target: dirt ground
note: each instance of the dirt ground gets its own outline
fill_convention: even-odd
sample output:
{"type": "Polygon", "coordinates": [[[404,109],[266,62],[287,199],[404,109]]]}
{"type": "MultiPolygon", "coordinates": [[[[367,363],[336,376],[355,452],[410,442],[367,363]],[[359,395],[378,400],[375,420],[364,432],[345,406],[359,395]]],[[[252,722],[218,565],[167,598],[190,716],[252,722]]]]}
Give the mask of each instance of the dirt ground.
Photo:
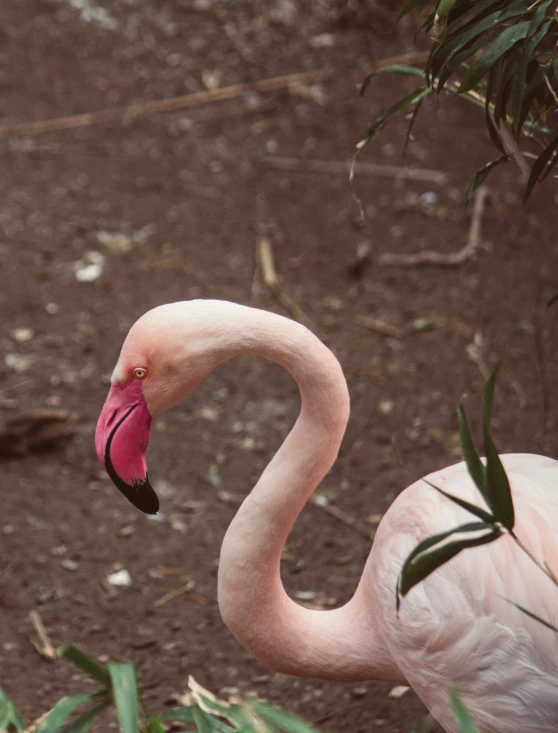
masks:
{"type": "MultiPolygon", "coordinates": [[[[392,435],[414,470],[424,473],[459,460],[455,406],[465,392],[473,416],[487,369],[504,357],[493,426],[500,451],[557,453],[556,316],[544,304],[558,288],[557,193],[552,179],[522,209],[519,176],[511,165],[491,179],[478,253],[459,267],[382,265],[381,255],[433,249],[448,253],[466,245],[472,210],[456,211],[474,168],[496,155],[485,133],[482,113],[459,99],[426,103],[409,154],[410,166],[446,172],[445,184],[357,171],[356,186],[367,214],[361,227],[343,166],[370,119],[410,86],[406,79],[380,78],[361,99],[356,87],[375,61],[414,50],[409,28],[389,35],[389,14],[362,4],[276,0],[269,4],[206,0],[97,0],[4,0],[0,5],[0,125],[13,125],[210,90],[290,74],[331,68],[331,76],[269,91],[241,90],[229,100],[41,134],[2,135],[0,142],[0,422],[38,408],[75,413],[74,436],[41,453],[5,442],[0,468],[0,684],[27,717],[37,715],[64,694],[84,688],[67,664],[44,661],[32,647],[29,611],[38,609],[54,645],[74,641],[93,654],[136,663],[150,710],[155,711],[186,689],[188,674],[218,694],[257,692],[330,731],[408,732],[425,711],[412,692],[390,698],[391,684],[327,684],[274,674],[252,660],[223,626],[216,602],[216,573],[221,539],[237,507],[296,418],[297,388],[281,369],[250,357],[223,366],[184,404],[156,421],[149,456],[150,474],[163,499],[157,522],[137,513],[107,480],[94,454],[93,433],[123,337],[137,316],[159,303],[197,297],[222,298],[290,314],[255,274],[255,247],[263,231],[270,239],[284,290],[343,363],[352,397],[352,417],[337,464],[320,489],[333,505],[360,522],[360,530],[312,504],[305,509],[289,539],[283,562],[284,583],[293,597],[320,605],[343,603],[356,587],[378,518],[410,480],[391,453],[392,435]],[[132,585],[117,589],[106,583],[111,571],[127,569],[132,585]],[[308,168],[315,159],[340,164],[324,172],[308,168]]],[[[362,162],[400,166],[406,124],[400,119],[363,154],[362,162]]]]}

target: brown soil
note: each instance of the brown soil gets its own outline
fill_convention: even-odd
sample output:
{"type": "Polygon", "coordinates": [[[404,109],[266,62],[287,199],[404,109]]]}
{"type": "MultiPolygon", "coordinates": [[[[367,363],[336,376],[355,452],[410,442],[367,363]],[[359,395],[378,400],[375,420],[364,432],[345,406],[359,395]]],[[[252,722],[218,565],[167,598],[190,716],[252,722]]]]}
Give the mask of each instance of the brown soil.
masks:
{"type": "MultiPolygon", "coordinates": [[[[140,313],[162,302],[198,297],[227,299],[285,312],[265,286],[253,290],[255,245],[262,226],[269,234],[284,287],[344,364],[353,402],[351,422],[337,464],[322,486],[335,506],[374,527],[374,520],[410,480],[392,455],[391,436],[418,473],[458,461],[455,406],[463,393],[471,393],[470,410],[475,415],[483,368],[505,357],[493,426],[500,450],[558,453],[556,404],[539,380],[541,362],[549,385],[556,381],[556,329],[544,303],[557,289],[556,199],[550,180],[524,209],[516,169],[510,166],[490,180],[492,195],[482,221],[483,245],[475,258],[458,268],[384,266],[377,258],[384,253],[459,249],[466,241],[471,211],[452,219],[442,207],[435,216],[405,205],[411,197],[434,191],[440,206],[453,209],[476,166],[495,156],[478,110],[454,99],[425,104],[409,163],[449,173],[447,186],[357,174],[357,188],[368,214],[361,228],[345,174],[280,170],[267,162],[269,157],[345,161],[371,117],[410,86],[406,79],[380,78],[361,100],[355,90],[373,61],[413,49],[411,34],[387,35],[387,23],[362,3],[338,13],[331,4],[277,1],[264,12],[258,3],[148,0],[102,2],[109,16],[87,15],[64,0],[4,0],[0,6],[2,123],[11,125],[178,95],[330,66],[334,76],[315,85],[250,94],[193,109],[33,136],[10,136],[0,141],[1,373],[1,421],[38,409],[77,412],[74,440],[18,442],[20,455],[2,460],[0,539],[0,683],[26,716],[36,716],[63,694],[84,688],[67,664],[40,659],[30,642],[29,611],[38,608],[54,644],[76,642],[93,654],[135,661],[152,711],[186,688],[189,673],[217,693],[255,691],[332,731],[408,731],[424,712],[413,693],[391,699],[389,683],[333,684],[275,675],[253,661],[222,625],[216,601],[216,573],[220,541],[236,509],[296,417],[299,399],[292,381],[278,367],[243,358],[216,371],[187,403],[156,421],[149,458],[150,472],[163,494],[161,521],[150,521],[129,506],[101,471],[92,447],[95,424],[124,334],[140,313]],[[76,280],[75,263],[92,250],[104,254],[103,273],[91,283],[76,280]],[[371,331],[357,323],[368,315],[403,330],[399,338],[371,331]],[[113,591],[105,576],[121,566],[130,571],[132,585],[113,591]],[[99,232],[123,233],[131,251],[116,252],[114,237],[99,241],[99,232]],[[191,579],[196,591],[158,601],[191,579]],[[371,261],[355,265],[357,249],[369,245],[371,261]]],[[[282,569],[288,592],[314,591],[316,598],[344,602],[354,590],[371,543],[364,535],[315,506],[308,506],[290,536],[282,569]]],[[[363,161],[400,165],[405,123],[400,119],[363,156],[363,161]]]]}

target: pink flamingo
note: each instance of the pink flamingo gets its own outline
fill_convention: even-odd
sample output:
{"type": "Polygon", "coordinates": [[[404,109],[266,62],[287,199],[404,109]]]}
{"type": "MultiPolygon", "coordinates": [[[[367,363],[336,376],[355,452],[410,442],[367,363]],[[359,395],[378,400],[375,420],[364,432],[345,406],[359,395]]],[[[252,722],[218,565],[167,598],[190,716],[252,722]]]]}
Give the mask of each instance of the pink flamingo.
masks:
{"type": "MultiPolygon", "coordinates": [[[[483,733],[552,733],[558,731],[558,635],[520,611],[509,599],[557,625],[558,617],[557,589],[506,534],[492,544],[462,552],[411,591],[396,614],[395,589],[399,572],[409,552],[426,537],[472,520],[470,515],[419,480],[403,491],[384,515],[354,597],[341,608],[325,611],[303,609],[286,595],[280,577],[280,557],[286,538],[303,506],[335,461],[349,415],[349,395],[340,365],[328,348],[303,326],[278,315],[226,302],[201,300],[163,305],[148,312],[133,325],[124,343],[96,430],[96,452],[116,485],[135,506],[147,513],[156,513],[160,504],[148,480],[144,455],[149,441],[151,418],[172,407],[192,392],[214,368],[239,353],[259,354],[284,366],[299,384],[302,409],[294,427],[233,519],[222,544],[218,582],[219,606],[225,623],[244,647],[269,668],[292,675],[346,681],[377,679],[411,685],[447,732],[457,733],[456,723],[448,698],[448,684],[453,685],[473,714],[483,733]]],[[[558,568],[558,461],[526,453],[501,456],[511,484],[518,519],[515,530],[534,556],[558,568]]],[[[428,478],[450,492],[476,504],[482,501],[463,463],[432,473],[428,478]]]]}

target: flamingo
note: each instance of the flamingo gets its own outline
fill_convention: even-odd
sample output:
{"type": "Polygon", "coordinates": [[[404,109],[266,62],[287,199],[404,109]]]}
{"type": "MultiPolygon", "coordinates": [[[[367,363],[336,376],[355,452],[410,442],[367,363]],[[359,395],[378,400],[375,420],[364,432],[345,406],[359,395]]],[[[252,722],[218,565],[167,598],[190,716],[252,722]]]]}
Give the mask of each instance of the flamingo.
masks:
{"type": "MultiPolygon", "coordinates": [[[[467,512],[419,480],[400,493],[382,519],[356,591],[344,606],[330,610],[312,610],[301,607],[285,593],[280,576],[280,554],[297,516],[335,460],[349,416],[349,395],[342,369],[332,352],[303,325],[273,313],[218,300],[195,300],[162,305],[145,313],[129,330],[111,379],[111,387],[96,428],[96,452],[116,486],[138,509],[156,514],[160,503],[148,480],[145,458],[152,418],[182,401],[219,365],[238,354],[258,354],[285,366],[299,385],[302,407],[296,423],[231,522],[222,544],[218,576],[218,599],[223,621],[243,646],[265,666],[290,675],[341,681],[383,680],[411,686],[448,733],[459,731],[447,696],[450,683],[465,702],[483,733],[554,733],[558,728],[558,635],[521,611],[515,603],[556,624],[558,619],[557,589],[506,534],[491,544],[463,551],[410,591],[397,613],[395,591],[398,575],[409,552],[423,539],[471,520],[467,512]]],[[[518,520],[514,530],[535,558],[558,568],[558,460],[530,454],[510,454],[500,457],[509,477],[518,520]]],[[[427,480],[464,499],[478,504],[480,497],[463,462],[431,473],[427,480]]]]}

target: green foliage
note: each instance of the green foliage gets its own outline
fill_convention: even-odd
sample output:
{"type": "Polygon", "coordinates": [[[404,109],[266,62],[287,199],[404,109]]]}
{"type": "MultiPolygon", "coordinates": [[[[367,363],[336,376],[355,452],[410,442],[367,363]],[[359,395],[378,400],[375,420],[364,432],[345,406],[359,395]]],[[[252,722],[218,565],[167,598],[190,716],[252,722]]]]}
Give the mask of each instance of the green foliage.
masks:
{"type": "Polygon", "coordinates": [[[499,362],[487,382],[482,395],[483,430],[485,461],[482,461],[475,447],[463,405],[458,406],[458,415],[462,450],[469,474],[484,500],[489,510],[471,504],[444,491],[427,480],[428,484],[452,501],[483,521],[461,525],[446,532],[429,537],[419,543],[406,559],[398,580],[396,601],[398,610],[402,598],[415,586],[463,550],[492,542],[498,539],[505,530],[512,533],[515,521],[515,515],[509,482],[490,432],[496,379],[500,368],[499,362]]]}
{"type": "Polygon", "coordinates": [[[444,91],[459,95],[484,108],[488,133],[501,155],[483,166],[475,175],[466,193],[466,202],[494,168],[514,155],[522,155],[519,142],[528,137],[539,149],[537,154],[528,153],[533,162],[525,189],[524,201],[530,196],[536,184],[548,177],[558,161],[558,134],[555,114],[558,110],[558,15],[554,0],[411,0],[404,7],[397,20],[416,9],[426,13],[419,31],[428,34],[433,40],[425,68],[394,66],[385,67],[367,77],[362,87],[362,92],[378,72],[393,72],[422,77],[423,83],[373,121],[357,145],[354,158],[399,112],[412,112],[407,141],[420,104],[430,94],[440,95],[444,91]]]}

